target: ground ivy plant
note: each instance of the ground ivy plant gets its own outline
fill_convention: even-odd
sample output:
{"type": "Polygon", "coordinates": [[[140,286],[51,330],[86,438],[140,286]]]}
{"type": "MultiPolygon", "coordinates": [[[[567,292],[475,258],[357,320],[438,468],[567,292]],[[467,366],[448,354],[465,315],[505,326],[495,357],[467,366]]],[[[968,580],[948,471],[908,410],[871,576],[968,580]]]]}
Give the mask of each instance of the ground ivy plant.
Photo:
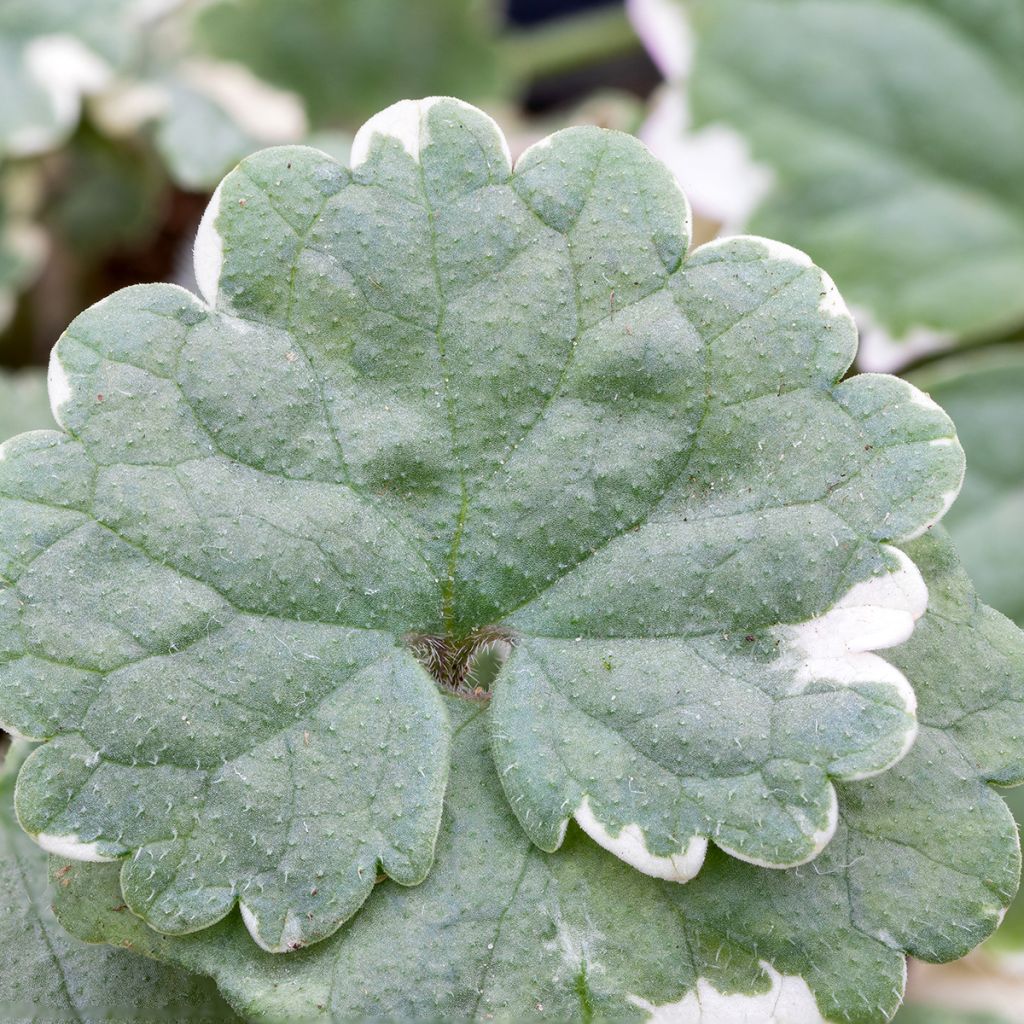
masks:
{"type": "Polygon", "coordinates": [[[229,1002],[252,1019],[280,1022],[353,1019],[660,1020],[794,1024],[886,1021],[898,1005],[904,982],[903,951],[935,962],[961,956],[993,928],[1017,883],[1016,830],[1004,803],[987,782],[1014,783],[1022,779],[1024,636],[1013,624],[978,601],[945,535],[931,534],[906,547],[928,580],[932,605],[909,642],[889,656],[918,693],[921,733],[913,750],[899,766],[875,779],[844,784],[840,790],[841,822],[835,839],[812,865],[769,872],[713,851],[698,878],[683,886],[633,872],[573,828],[557,854],[543,854],[522,834],[490,766],[487,711],[449,697],[455,736],[453,766],[435,868],[423,885],[408,891],[385,881],[350,925],[326,942],[285,958],[256,948],[237,917],[189,937],[162,937],[137,918],[112,910],[121,903],[117,867],[51,859],[51,874],[69,883],[58,890],[56,911],[67,928],[91,942],[129,943],[139,952],[216,977],[229,1002]]]}
{"type": "MultiPolygon", "coordinates": [[[[873,653],[907,641],[928,605],[926,540],[902,550],[941,518],[960,488],[964,459],[949,417],[912,385],[884,375],[845,376],[857,345],[854,325],[831,281],[800,252],[762,238],[736,238],[689,250],[689,210],[670,173],[629,136],[573,128],[543,140],[512,166],[503,136],[483,113],[452,99],[401,102],[369,121],[354,139],[350,169],[312,148],[271,149],[247,160],[218,187],[196,239],[198,297],[166,285],[127,288],[80,315],[55,348],[48,391],[60,430],[19,436],[0,450],[0,722],[41,744],[22,767],[15,800],[21,825],[49,852],[75,860],[121,862],[99,873],[156,947],[193,949],[232,934],[231,956],[210,970],[229,991],[237,952],[257,958],[272,993],[247,978],[244,1012],[309,995],[343,1017],[364,988],[317,989],[304,967],[338,946],[301,947],[365,934],[361,971],[391,955],[377,947],[451,903],[449,886],[486,885],[490,859],[515,867],[502,911],[468,888],[465,917],[479,930],[539,928],[510,906],[546,894],[556,905],[540,982],[537,956],[522,958],[498,1010],[540,987],[586,1016],[600,1000],[621,1015],[682,1001],[741,998],[849,1020],[880,1020],[899,1000],[904,949],[940,959],[961,954],[991,930],[1017,883],[1013,820],[985,781],[1016,782],[1024,772],[1006,738],[1016,727],[1013,652],[989,676],[1001,696],[979,711],[957,676],[949,692],[966,706],[937,723],[919,714],[922,665],[873,653]],[[849,917],[842,981],[815,980],[824,922],[849,917]],[[618,953],[587,968],[594,921],[618,953]],[[778,919],[803,921],[808,938],[789,944],[776,935],[778,919]],[[851,839],[847,815],[867,805],[863,839],[851,839]],[[707,981],[716,941],[731,967],[707,981]],[[797,879],[796,895],[752,899],[797,879]],[[921,901],[954,917],[933,928],[921,901]],[[386,877],[388,897],[355,914],[386,877]]],[[[491,969],[515,958],[497,937],[453,1012],[478,1012],[491,969]]],[[[444,999],[390,971],[393,1004],[444,999]]],[[[943,639],[971,651],[977,623],[961,615],[943,639]]]]}

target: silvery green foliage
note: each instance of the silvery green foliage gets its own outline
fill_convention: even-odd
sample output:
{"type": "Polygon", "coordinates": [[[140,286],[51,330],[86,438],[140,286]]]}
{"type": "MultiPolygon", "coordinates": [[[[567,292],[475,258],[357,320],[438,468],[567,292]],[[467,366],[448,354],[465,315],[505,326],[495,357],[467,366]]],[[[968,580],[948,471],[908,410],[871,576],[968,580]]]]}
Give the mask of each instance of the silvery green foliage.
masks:
{"type": "Polygon", "coordinates": [[[1024,435],[1024,345],[1014,345],[938,361],[914,375],[915,382],[929,391],[954,417],[968,457],[968,470],[963,491],[946,524],[983,598],[1019,623],[1024,625],[1024,557],[1017,539],[1024,519],[1024,448],[1019,441],[1024,435]]]}
{"type": "Polygon", "coordinates": [[[508,91],[496,42],[505,7],[499,0],[439,0],[411,4],[404,0],[210,0],[198,14],[195,36],[197,46],[217,59],[242,63],[265,80],[302,97],[315,128],[356,128],[369,116],[401,95],[421,95],[425,92],[463,96],[477,101],[508,91]]]}
{"type": "Polygon", "coordinates": [[[1011,1024],[1006,1018],[982,1012],[976,1013],[953,1010],[925,1003],[919,1004],[915,1003],[904,1008],[894,1020],[894,1024],[1011,1024]]]}
{"type": "MultiPolygon", "coordinates": [[[[988,942],[985,949],[999,961],[1004,961],[1007,957],[1014,965],[1024,949],[1024,900],[1018,891],[1018,895],[1010,907],[998,930],[988,942]]],[[[1017,789],[1007,795],[1007,802],[1014,814],[1019,826],[1024,819],[1024,789],[1017,789]]]]}
{"type": "Polygon", "coordinates": [[[40,372],[23,371],[19,373],[0,373],[0,440],[9,438],[24,431],[49,429],[55,425],[50,411],[45,376],[40,372]]]}
{"type": "Polygon", "coordinates": [[[83,98],[93,98],[97,124],[114,136],[128,135],[142,128],[153,131],[158,149],[173,180],[182,187],[199,190],[213,187],[222,175],[241,158],[267,144],[300,139],[306,130],[301,101],[264,84],[243,67],[190,57],[194,5],[175,0],[7,0],[0,8],[0,91],[6,99],[0,111],[0,158],[38,155],[65,143],[78,124],[83,98]]]}
{"type": "MultiPolygon", "coordinates": [[[[237,1018],[218,995],[213,982],[115,949],[90,947],[69,936],[58,923],[51,908],[54,892],[65,885],[61,875],[48,885],[46,856],[23,833],[15,821],[13,806],[14,781],[18,765],[27,752],[20,744],[8,750],[0,774],[0,900],[4,909],[0,922],[0,1008],[5,1024],[72,1021],[87,1022],[127,1022],[163,1020],[224,1024],[237,1018]]],[[[118,913],[116,903],[107,905],[106,911],[118,913]]]]}
{"type": "Polygon", "coordinates": [[[117,69],[134,53],[145,12],[142,0],[93,0],[85,5],[77,0],[6,0],[0,7],[0,94],[5,98],[0,108],[0,157],[34,155],[61,143],[77,125],[82,98],[107,86],[117,69]]]}
{"type": "MultiPolygon", "coordinates": [[[[1024,323],[1024,106],[1019,99],[1024,88],[1024,7],[1019,0],[972,3],[947,0],[695,0],[687,4],[697,48],[683,97],[691,115],[688,128],[721,139],[725,126],[737,130],[770,174],[749,173],[741,178],[768,195],[748,222],[752,228],[798,245],[831,270],[848,301],[869,313],[872,338],[888,335],[912,347],[974,339],[1024,323]]],[[[647,35],[651,45],[667,59],[685,43],[670,31],[647,35]]],[[[682,0],[633,0],[647,20],[682,0]]],[[[743,143],[723,144],[717,155],[740,157],[743,143]]],[[[868,357],[891,364],[901,356],[880,350],[868,357]]]]}
{"type": "MultiPolygon", "coordinates": [[[[1024,456],[1017,440],[1024,430],[1024,349],[1016,344],[941,360],[914,375],[915,382],[928,389],[956,419],[969,462],[963,490],[946,523],[981,596],[1020,624],[1024,622],[1024,567],[1017,538],[1024,515],[1024,456]]],[[[1018,897],[987,949],[999,955],[1017,956],[1024,947],[1024,902],[1018,897]]],[[[1018,790],[1007,799],[1019,821],[1024,819],[1024,790],[1018,790]]]]}
{"type": "Polygon", "coordinates": [[[290,950],[331,935],[369,897],[379,870],[407,886],[422,882],[431,865],[448,770],[450,725],[436,684],[468,692],[480,650],[509,652],[487,717],[499,776],[519,822],[542,849],[559,846],[570,818],[639,871],[682,882],[698,873],[710,841],[740,858],[781,868],[814,859],[840,826],[834,782],[872,777],[903,758],[917,731],[914,693],[905,676],[872,652],[906,640],[928,597],[914,562],[891,544],[917,537],[947,509],[961,483],[963,456],[946,414],[910,385],[882,375],[843,378],[855,350],[855,328],[831,282],[799,252],[759,238],[740,238],[688,251],[687,206],[666,169],[632,138],[598,129],[565,130],[532,148],[512,170],[503,136],[484,114],[453,99],[400,103],[372,119],[354,139],[351,170],[311,148],[271,149],[243,163],[217,190],[197,238],[197,277],[205,300],[168,285],[128,288],[81,314],[55,348],[49,389],[62,431],[16,438],[1,449],[0,721],[45,743],[27,762],[17,791],[20,820],[45,848],[82,860],[120,859],[124,902],[161,932],[178,935],[211,926],[238,904],[254,938],[269,951],[290,950]]]}
{"type": "Polygon", "coordinates": [[[908,643],[891,654],[917,690],[922,730],[915,748],[897,768],[875,779],[841,786],[842,819],[835,839],[812,865],[768,872],[712,851],[700,876],[685,887],[633,872],[571,826],[561,851],[545,855],[526,841],[490,768],[486,716],[463,699],[448,698],[454,729],[453,767],[435,867],[423,885],[409,891],[384,881],[355,920],[330,940],[290,957],[273,957],[255,948],[237,916],[194,936],[160,937],[136,918],[108,910],[119,897],[117,867],[52,861],[70,882],[58,895],[57,911],[66,927],[92,941],[130,942],[151,956],[216,976],[226,997],[241,1012],[267,1023],[367,1019],[622,1020],[666,1019],[721,1024],[743,1020],[798,1024],[826,1021],[879,1024],[896,1011],[904,985],[904,953],[939,962],[961,956],[993,929],[1017,885],[1019,861],[1013,819],[988,782],[1022,781],[1024,637],[1009,621],[979,603],[946,538],[938,531],[907,546],[928,582],[933,604],[908,643]]]}
{"type": "Polygon", "coordinates": [[[46,240],[41,230],[31,222],[36,201],[34,176],[29,172],[0,167],[0,333],[5,329],[13,316],[18,293],[35,279],[46,251],[46,240]]]}
{"type": "Polygon", "coordinates": [[[267,145],[300,140],[306,133],[306,116],[298,97],[272,89],[241,66],[194,60],[168,61],[167,66],[141,89],[150,89],[157,101],[152,129],[156,146],[174,182],[185,189],[204,191],[213,188],[225,172],[246,156],[267,145]]]}

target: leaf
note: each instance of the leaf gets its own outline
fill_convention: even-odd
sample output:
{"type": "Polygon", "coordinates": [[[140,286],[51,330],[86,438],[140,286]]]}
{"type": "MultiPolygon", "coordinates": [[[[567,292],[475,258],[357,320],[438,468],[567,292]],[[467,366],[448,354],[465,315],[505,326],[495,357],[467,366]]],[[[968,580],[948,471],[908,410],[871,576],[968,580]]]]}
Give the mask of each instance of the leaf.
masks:
{"type": "Polygon", "coordinates": [[[82,98],[105,87],[116,70],[131,55],[138,40],[138,25],[133,9],[139,6],[132,0],[94,0],[86,5],[74,0],[5,0],[0,11],[0,93],[5,97],[0,113],[0,156],[27,156],[47,151],[65,140],[78,123],[82,98]]]}
{"type": "Polygon", "coordinates": [[[383,882],[358,917],[330,940],[288,958],[272,958],[253,947],[235,916],[206,931],[181,938],[160,937],[138,920],[103,910],[117,895],[117,868],[53,861],[54,871],[70,867],[56,906],[62,921],[77,934],[114,943],[128,939],[151,955],[216,976],[226,996],[240,1011],[266,1021],[377,1019],[697,1019],[698,991],[705,1024],[774,1019],[781,1024],[810,1024],[821,1019],[869,1024],[884,1021],[897,1009],[904,982],[904,951],[935,962],[959,957],[991,931],[1016,888],[1019,863],[1013,820],[986,780],[1020,781],[1024,768],[1020,738],[1024,720],[1024,637],[1011,623],[978,603],[945,537],[933,532],[908,547],[927,578],[933,604],[910,641],[891,655],[919,692],[922,731],[916,747],[897,768],[873,780],[843,784],[838,836],[811,866],[771,873],[712,851],[700,876],[685,887],[632,872],[571,825],[561,851],[544,855],[522,836],[488,765],[486,714],[449,697],[455,730],[452,776],[435,868],[423,884],[410,891],[383,882]]]}
{"type": "Polygon", "coordinates": [[[150,86],[164,97],[165,108],[154,126],[155,143],[175,184],[197,192],[212,189],[224,174],[245,157],[267,145],[298,141],[306,134],[306,115],[299,97],[269,87],[241,66],[191,59],[183,56],[150,86]]]}
{"type": "MultiPolygon", "coordinates": [[[[0,1004],[6,1024],[64,1020],[137,1022],[158,1020],[227,1022],[238,1020],[210,981],[118,950],[86,946],[66,934],[56,920],[50,905],[54,894],[48,887],[46,857],[24,834],[15,822],[12,798],[17,767],[27,751],[17,746],[8,751],[0,777],[0,898],[5,911],[0,918],[0,1004]]],[[[55,879],[55,890],[63,886],[63,877],[55,879]]]]}
{"type": "MultiPolygon", "coordinates": [[[[999,959],[1007,956],[1013,964],[1024,949],[1024,901],[1018,891],[1018,896],[1011,905],[999,928],[986,944],[985,950],[999,959]]],[[[1024,789],[1017,789],[1007,795],[1007,802],[1018,823],[1018,830],[1024,818],[1024,789]]]]}
{"type": "Polygon", "coordinates": [[[0,440],[11,437],[19,432],[52,428],[53,418],[50,410],[45,378],[42,373],[25,371],[18,373],[0,373],[0,440]]]}
{"type": "Polygon", "coordinates": [[[82,127],[64,149],[65,172],[63,183],[51,187],[47,200],[44,219],[50,231],[68,247],[76,260],[89,264],[113,252],[141,249],[154,242],[161,223],[161,205],[165,197],[166,180],[158,161],[146,150],[112,141],[89,127],[82,127]]]}
{"type": "Polygon", "coordinates": [[[1015,440],[1024,434],[1024,346],[1008,346],[936,362],[913,375],[916,383],[930,392],[954,418],[969,461],[963,492],[945,522],[983,599],[1019,623],[1024,625],[1024,560],[1017,540],[1024,517],[1024,452],[1015,440]]]}
{"type": "Polygon", "coordinates": [[[447,94],[479,99],[488,98],[503,84],[495,43],[502,6],[492,0],[433,0],[428,4],[412,4],[399,0],[298,0],[217,0],[197,15],[196,44],[217,59],[241,62],[265,80],[302,96],[314,127],[355,128],[373,113],[403,96],[447,94]]]}
{"type": "Polygon", "coordinates": [[[633,138],[596,129],[566,130],[534,148],[511,174],[505,142],[489,117],[453,99],[389,107],[355,137],[352,172],[309,148],[272,149],[245,162],[218,188],[196,240],[197,278],[207,302],[169,285],[125,289],[82,314],[56,346],[50,390],[63,431],[8,442],[0,468],[5,669],[0,676],[0,720],[46,744],[27,762],[18,791],[21,822],[46,848],[82,859],[123,858],[124,901],[160,931],[179,934],[214,924],[240,900],[257,941],[276,951],[325,938],[358,909],[382,870],[404,884],[420,883],[429,869],[448,765],[448,731],[439,693],[413,651],[447,689],[466,690],[482,648],[517,647],[496,683],[496,756],[519,818],[541,846],[554,847],[572,813],[612,848],[626,823],[651,835],[635,864],[714,835],[740,856],[785,865],[813,857],[836,828],[832,780],[878,773],[903,755],[915,730],[913,695],[904,678],[868,652],[906,638],[926,599],[916,568],[886,543],[922,532],[949,506],[962,478],[962,454],[947,416],[906,383],[878,375],[840,381],[853,353],[854,328],[830,282],[799,253],[753,238],[686,251],[686,205],[667,172],[633,138]],[[567,771],[555,800],[545,791],[551,744],[590,742],[573,718],[523,717],[536,658],[579,688],[608,649],[615,669],[593,687],[639,687],[648,671],[628,672],[639,651],[686,674],[659,680],[648,704],[609,717],[605,749],[589,750],[609,773],[571,802],[587,779],[567,771]],[[654,778],[650,800],[625,803],[619,737],[668,708],[639,744],[644,753],[664,728],[668,786],[654,778]],[[762,780],[784,789],[762,834],[751,807],[762,780]],[[685,707],[715,723],[702,747],[678,722],[685,707]],[[716,687],[747,711],[733,723],[714,703],[716,687]],[[518,745],[537,763],[538,775],[510,767],[518,745]],[[547,748],[530,746],[543,723],[547,748]]]}
{"type": "Polygon", "coordinates": [[[45,236],[31,221],[34,198],[30,172],[13,172],[5,167],[0,172],[0,335],[6,329],[14,314],[19,293],[31,284],[43,261],[47,244],[45,236]]]}
{"type": "Polygon", "coordinates": [[[922,1003],[909,1005],[902,1009],[894,1020],[894,1024],[1011,1024],[1004,1018],[984,1013],[973,1013],[948,1009],[922,1003]]]}
{"type": "MultiPolygon", "coordinates": [[[[695,130],[734,127],[774,175],[774,186],[749,223],[751,228],[799,246],[833,274],[845,297],[898,342],[974,340],[1024,323],[1024,147],[1023,65],[1024,27],[1019,0],[973,4],[950,0],[700,0],[691,6],[698,45],[686,92],[695,130]]],[[[636,1],[637,9],[665,6],[636,1]]]]}
{"type": "MultiPolygon", "coordinates": [[[[944,521],[982,597],[1020,624],[1024,623],[1024,566],[1017,541],[1024,515],[1024,463],[1019,444],[1007,439],[1019,437],[1024,426],[1024,350],[1017,346],[1006,346],[940,360],[914,375],[915,382],[928,389],[954,417],[969,460],[963,493],[944,521]]],[[[1024,901],[1018,896],[986,949],[998,956],[1012,956],[1024,949],[1024,901]]],[[[1019,822],[1024,819],[1024,790],[1016,790],[1007,799],[1019,822]]]]}
{"type": "MultiPolygon", "coordinates": [[[[938,361],[913,375],[916,382],[930,391],[955,416],[969,462],[962,494],[945,522],[982,597],[1019,624],[1024,623],[1024,563],[1019,556],[1017,537],[1024,512],[1024,463],[1018,445],[1006,439],[1019,437],[1024,426],[1024,350],[1019,346],[1007,346],[938,361]]],[[[1014,955],[1024,949],[1024,902],[1018,897],[996,935],[986,945],[993,953],[1014,955]]],[[[1019,822],[1024,818],[1024,790],[1017,790],[1007,798],[1019,822]]]]}

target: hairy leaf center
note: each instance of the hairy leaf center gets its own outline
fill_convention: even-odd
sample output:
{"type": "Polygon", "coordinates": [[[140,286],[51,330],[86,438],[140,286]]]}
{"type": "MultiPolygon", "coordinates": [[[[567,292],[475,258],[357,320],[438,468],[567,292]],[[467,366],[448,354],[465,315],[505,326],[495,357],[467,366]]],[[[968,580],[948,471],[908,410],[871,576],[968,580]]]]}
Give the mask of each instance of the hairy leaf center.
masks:
{"type": "Polygon", "coordinates": [[[485,700],[490,697],[491,686],[512,650],[514,639],[510,632],[494,625],[476,629],[460,638],[439,634],[411,634],[404,638],[411,651],[442,689],[467,698],[485,700]]]}

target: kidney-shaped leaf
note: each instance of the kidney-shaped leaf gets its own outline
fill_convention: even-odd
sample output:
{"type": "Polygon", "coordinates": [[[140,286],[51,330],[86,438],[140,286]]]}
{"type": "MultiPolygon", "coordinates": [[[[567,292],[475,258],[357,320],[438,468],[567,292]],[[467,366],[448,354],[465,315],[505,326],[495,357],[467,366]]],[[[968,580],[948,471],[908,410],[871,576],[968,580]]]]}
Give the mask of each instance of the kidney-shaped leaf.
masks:
{"type": "Polygon", "coordinates": [[[207,302],[168,285],[125,289],[78,317],[54,351],[50,390],[63,433],[26,435],[3,448],[0,718],[28,736],[52,740],[28,760],[17,795],[22,822],[48,848],[81,859],[123,858],[124,901],[162,932],[189,932],[222,918],[237,901],[260,944],[277,951],[325,937],[369,895],[379,865],[401,883],[422,881],[430,863],[447,769],[447,729],[440,696],[412,651],[446,684],[462,686],[482,645],[516,646],[498,682],[494,750],[517,816],[540,846],[557,846],[569,815],[640,869],[684,879],[697,870],[708,835],[743,858],[782,866],[814,857],[837,827],[832,779],[866,777],[898,761],[916,731],[913,692],[901,675],[869,652],[907,638],[926,595],[913,563],[886,543],[918,534],[944,512],[960,484],[963,457],[947,416],[909,385],[880,375],[840,381],[855,349],[854,326],[827,278],[798,252],[753,238],[687,251],[687,206],[668,173],[635,139],[597,129],[566,130],[531,150],[512,172],[505,140],[485,114],[451,99],[389,107],[355,137],[351,171],[310,148],[271,149],[245,162],[218,188],[197,238],[197,277],[207,302]]]}
{"type": "Polygon", "coordinates": [[[987,781],[1019,782],[1024,774],[1024,637],[1009,621],[978,603],[945,538],[930,535],[909,546],[931,588],[933,606],[895,659],[919,692],[922,729],[916,747],[898,767],[875,779],[841,786],[842,819],[835,840],[811,866],[768,872],[712,851],[702,875],[684,887],[631,872],[572,827],[560,852],[545,855],[525,841],[488,767],[486,723],[467,703],[452,701],[456,728],[452,779],[435,869],[423,885],[410,892],[384,882],[352,923],[324,944],[287,958],[270,957],[253,946],[236,917],[198,935],[169,939],[111,908],[119,902],[117,871],[112,866],[53,863],[69,882],[57,895],[62,923],[91,941],[130,942],[144,953],[214,975],[233,1006],[259,1020],[281,1022],[328,1020],[671,1020],[717,1024],[749,1022],[880,1024],[894,1012],[903,993],[905,952],[935,962],[960,957],[993,930],[1016,887],[1019,862],[1013,819],[987,781]]]}

